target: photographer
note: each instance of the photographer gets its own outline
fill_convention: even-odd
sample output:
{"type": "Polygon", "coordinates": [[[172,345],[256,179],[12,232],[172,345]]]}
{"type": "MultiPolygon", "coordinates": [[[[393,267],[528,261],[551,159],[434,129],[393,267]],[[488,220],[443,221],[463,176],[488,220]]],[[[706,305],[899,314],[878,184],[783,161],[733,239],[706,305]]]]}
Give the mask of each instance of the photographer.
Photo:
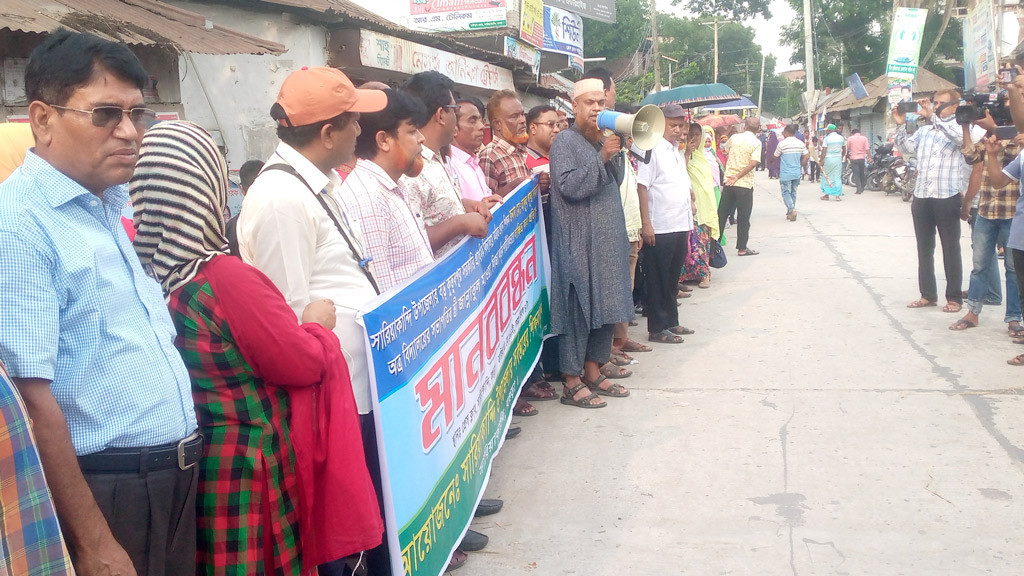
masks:
{"type": "MultiPolygon", "coordinates": [[[[990,162],[1000,171],[1019,154],[1020,148],[1013,140],[1000,140],[996,135],[996,123],[986,109],[985,117],[976,123],[993,137],[975,145],[968,138],[969,124],[962,125],[965,138],[963,149],[965,160],[972,165],[971,184],[961,206],[960,219],[973,222],[972,231],[973,264],[968,291],[968,312],[949,328],[957,331],[977,327],[984,303],[999,303],[1003,297],[1000,286],[996,248],[1007,244],[1019,194],[1019,184],[1001,174],[994,180],[985,166],[990,162]],[[977,199],[977,208],[972,208],[972,202],[977,199]]],[[[1004,260],[1006,283],[1006,307],[1004,319],[1012,336],[1024,336],[1024,330],[1021,326],[1021,309],[1013,259],[1007,256],[1004,260]]]]}
{"type": "Polygon", "coordinates": [[[913,194],[912,214],[917,242],[920,298],[908,304],[911,309],[937,305],[938,297],[934,266],[935,235],[937,231],[942,246],[943,262],[947,284],[945,292],[946,302],[943,311],[956,314],[962,309],[962,262],[960,248],[960,211],[967,173],[967,165],[961,150],[964,140],[964,133],[954,117],[961,96],[956,90],[943,90],[935,93],[931,102],[926,99],[918,100],[920,118],[926,123],[910,135],[906,134],[906,113],[897,108],[892,109],[892,118],[898,126],[894,143],[902,154],[914,154],[918,159],[918,177],[913,194]]]}

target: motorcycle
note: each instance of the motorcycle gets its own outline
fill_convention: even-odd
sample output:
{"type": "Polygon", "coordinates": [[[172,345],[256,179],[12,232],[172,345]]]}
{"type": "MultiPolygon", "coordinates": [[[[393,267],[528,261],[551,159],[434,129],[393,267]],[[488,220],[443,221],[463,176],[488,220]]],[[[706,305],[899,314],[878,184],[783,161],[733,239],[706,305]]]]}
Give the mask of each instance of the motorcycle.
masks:
{"type": "Polygon", "coordinates": [[[904,202],[908,202],[912,199],[917,177],[917,170],[916,165],[912,162],[907,162],[902,159],[899,163],[893,166],[893,176],[894,186],[900,194],[901,198],[904,202]]]}
{"type": "Polygon", "coordinates": [[[888,194],[896,192],[892,170],[894,166],[904,161],[893,152],[893,143],[883,143],[878,145],[872,155],[873,161],[867,168],[865,188],[875,191],[884,191],[888,194]]]}

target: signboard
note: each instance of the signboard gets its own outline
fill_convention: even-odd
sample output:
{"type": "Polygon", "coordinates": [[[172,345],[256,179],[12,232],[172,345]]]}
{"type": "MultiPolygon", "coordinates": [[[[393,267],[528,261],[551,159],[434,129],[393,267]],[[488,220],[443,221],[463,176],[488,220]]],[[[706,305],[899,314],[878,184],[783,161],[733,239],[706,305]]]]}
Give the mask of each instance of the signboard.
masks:
{"type": "Polygon", "coordinates": [[[544,23],[543,50],[553,52],[583,57],[583,21],[581,17],[560,9],[545,5],[543,9],[544,13],[544,23]]]}
{"type": "Polygon", "coordinates": [[[973,9],[969,10],[963,25],[965,89],[970,90],[979,88],[984,89],[989,84],[996,81],[998,66],[995,50],[995,40],[993,16],[991,2],[984,0],[979,0],[973,9]]]}
{"type": "Polygon", "coordinates": [[[889,56],[886,72],[887,76],[912,79],[916,76],[919,60],[920,50],[927,13],[926,9],[900,7],[895,10],[889,49],[889,56]]]}
{"type": "Polygon", "coordinates": [[[378,297],[360,316],[366,339],[382,472],[387,531],[394,576],[440,576],[467,529],[488,481],[492,461],[503,442],[518,393],[537,362],[548,319],[547,269],[538,190],[533,179],[522,184],[495,211],[487,239],[469,238],[400,288],[378,297]]]}
{"type": "Polygon", "coordinates": [[[544,6],[542,0],[522,0],[520,38],[524,41],[538,48],[543,48],[544,36],[544,6]]]}
{"type": "Polygon", "coordinates": [[[584,71],[584,62],[583,58],[578,56],[570,55],[568,58],[568,64],[569,68],[577,71],[582,74],[584,71]]]}
{"type": "Polygon", "coordinates": [[[514,89],[512,74],[510,70],[479,60],[462,56],[362,28],[360,32],[359,55],[361,64],[369,67],[397,71],[410,74],[431,70],[438,71],[448,76],[456,83],[493,90],[514,89]]]}
{"type": "Polygon", "coordinates": [[[410,0],[410,10],[409,27],[415,30],[433,32],[463,31],[505,27],[507,23],[507,13],[506,0],[410,0]]]}
{"type": "Polygon", "coordinates": [[[846,78],[846,82],[855,98],[858,99],[868,98],[868,94],[858,73],[855,73],[846,78]]]}
{"type": "Polygon", "coordinates": [[[559,8],[590,18],[600,21],[610,23],[616,23],[616,17],[615,0],[547,0],[546,4],[559,8]]]}
{"type": "Polygon", "coordinates": [[[530,65],[534,76],[539,75],[541,60],[541,51],[510,36],[505,36],[504,53],[505,55],[530,65]]]}

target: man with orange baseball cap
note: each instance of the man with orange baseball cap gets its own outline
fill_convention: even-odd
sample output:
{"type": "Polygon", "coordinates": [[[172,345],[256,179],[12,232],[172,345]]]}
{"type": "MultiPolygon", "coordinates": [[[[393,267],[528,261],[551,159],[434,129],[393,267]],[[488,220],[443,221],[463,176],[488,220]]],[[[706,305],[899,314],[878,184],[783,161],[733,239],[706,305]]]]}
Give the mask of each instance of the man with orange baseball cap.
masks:
{"type": "MultiPolygon", "coordinates": [[[[351,227],[336,193],[341,182],[335,168],[352,159],[359,130],[359,113],[381,111],[388,102],[382,90],[358,90],[341,70],[327,67],[303,67],[287,77],[269,114],[276,122],[280,143],[245,196],[237,227],[239,250],[243,260],[261,270],[277,286],[299,319],[305,306],[312,301],[327,298],[336,303],[337,322],[334,331],[338,337],[349,368],[355,398],[362,422],[364,447],[370,474],[380,495],[379,474],[367,362],[361,329],[354,320],[359,309],[380,292],[360,233],[351,227]]],[[[387,562],[387,549],[375,555],[387,562]]],[[[387,567],[371,573],[391,573],[387,567]]]]}

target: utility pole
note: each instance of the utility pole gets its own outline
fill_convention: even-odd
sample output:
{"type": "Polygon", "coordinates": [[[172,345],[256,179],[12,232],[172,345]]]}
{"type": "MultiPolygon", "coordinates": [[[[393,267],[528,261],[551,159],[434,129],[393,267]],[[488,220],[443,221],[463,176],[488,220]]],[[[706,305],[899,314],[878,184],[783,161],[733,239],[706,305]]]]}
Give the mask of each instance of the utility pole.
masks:
{"type": "Polygon", "coordinates": [[[812,24],[811,4],[810,0],[803,0],[805,65],[806,99],[809,123],[814,112],[814,108],[816,104],[813,97],[815,84],[814,71],[813,39],[812,24]]]}
{"type": "Polygon", "coordinates": [[[719,72],[719,42],[718,27],[719,21],[716,15],[714,22],[714,82],[718,84],[719,72]]]}
{"type": "Polygon", "coordinates": [[[650,4],[650,14],[652,29],[652,44],[654,67],[654,92],[660,92],[662,87],[660,76],[660,62],[661,60],[659,42],[659,37],[657,23],[657,9],[655,0],[649,0],[650,4]]]}
{"type": "Polygon", "coordinates": [[[764,52],[762,55],[762,59],[760,75],[760,82],[758,98],[758,114],[759,116],[763,115],[763,110],[762,106],[763,102],[763,95],[764,79],[765,71],[766,55],[764,52]]]}

